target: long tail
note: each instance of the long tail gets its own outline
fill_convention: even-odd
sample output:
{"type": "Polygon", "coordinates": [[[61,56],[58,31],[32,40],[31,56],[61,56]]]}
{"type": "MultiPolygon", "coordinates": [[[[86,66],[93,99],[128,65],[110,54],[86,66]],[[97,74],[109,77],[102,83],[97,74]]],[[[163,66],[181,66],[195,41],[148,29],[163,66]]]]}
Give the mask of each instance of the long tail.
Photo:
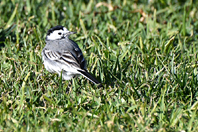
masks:
{"type": "Polygon", "coordinates": [[[99,86],[97,87],[103,87],[102,84],[89,73],[86,71],[78,70],[83,76],[95,84],[99,86]]]}

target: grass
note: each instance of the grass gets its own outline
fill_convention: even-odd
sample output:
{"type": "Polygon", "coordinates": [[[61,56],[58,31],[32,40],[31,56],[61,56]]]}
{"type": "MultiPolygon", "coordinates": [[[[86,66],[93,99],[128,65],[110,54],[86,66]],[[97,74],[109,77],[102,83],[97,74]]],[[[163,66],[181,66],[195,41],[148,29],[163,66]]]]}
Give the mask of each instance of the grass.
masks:
{"type": "Polygon", "coordinates": [[[123,1],[119,0],[104,2],[91,0],[89,1],[55,1],[27,0],[23,1],[19,0],[11,1],[2,0],[0,3],[0,12],[1,16],[0,23],[0,71],[0,94],[0,131],[194,131],[198,131],[198,73],[197,69],[198,37],[198,2],[191,0],[188,1],[176,0],[171,1],[167,0],[153,0],[148,3],[148,0],[123,1]],[[78,33],[70,37],[76,41],[82,50],[88,65],[88,70],[104,84],[104,88],[98,88],[89,81],[82,77],[76,78],[70,81],[62,81],[56,74],[52,74],[45,70],[42,63],[41,54],[42,49],[45,45],[45,37],[47,30],[56,25],[61,25],[65,26],[70,30],[78,33]],[[71,89],[67,94],[67,88],[71,89]]]}

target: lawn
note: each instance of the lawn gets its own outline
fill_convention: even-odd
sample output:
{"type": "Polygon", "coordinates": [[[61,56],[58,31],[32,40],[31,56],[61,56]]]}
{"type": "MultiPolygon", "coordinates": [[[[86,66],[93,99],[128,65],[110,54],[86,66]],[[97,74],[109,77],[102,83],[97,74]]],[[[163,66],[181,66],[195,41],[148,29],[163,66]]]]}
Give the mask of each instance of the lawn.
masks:
{"type": "Polygon", "coordinates": [[[0,94],[0,131],[142,131],[175,131],[179,132],[190,131],[198,132],[198,16],[198,1],[194,0],[125,0],[105,1],[83,0],[85,1],[73,0],[64,1],[58,0],[47,1],[41,0],[0,0],[0,7],[0,94]],[[87,68],[90,73],[103,83],[104,88],[97,88],[93,83],[82,77],[75,78],[69,81],[62,81],[57,74],[49,73],[44,67],[42,60],[41,53],[42,49],[45,45],[45,39],[47,30],[57,25],[64,25],[68,30],[77,32],[77,34],[69,36],[72,40],[76,41],[83,52],[84,56],[87,61],[87,68]]]}

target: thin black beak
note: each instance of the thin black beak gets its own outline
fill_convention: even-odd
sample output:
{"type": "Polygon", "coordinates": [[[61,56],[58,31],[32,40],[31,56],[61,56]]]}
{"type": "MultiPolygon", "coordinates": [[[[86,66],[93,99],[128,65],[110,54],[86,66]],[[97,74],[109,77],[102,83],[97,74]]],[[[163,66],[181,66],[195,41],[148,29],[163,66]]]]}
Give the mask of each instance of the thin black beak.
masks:
{"type": "Polygon", "coordinates": [[[70,36],[72,34],[76,34],[78,32],[73,32],[69,31],[65,33],[64,34],[63,38],[67,36],[70,36]]]}
{"type": "Polygon", "coordinates": [[[71,32],[66,33],[70,35],[71,34],[76,34],[78,32],[73,32],[69,31],[71,32]]]}

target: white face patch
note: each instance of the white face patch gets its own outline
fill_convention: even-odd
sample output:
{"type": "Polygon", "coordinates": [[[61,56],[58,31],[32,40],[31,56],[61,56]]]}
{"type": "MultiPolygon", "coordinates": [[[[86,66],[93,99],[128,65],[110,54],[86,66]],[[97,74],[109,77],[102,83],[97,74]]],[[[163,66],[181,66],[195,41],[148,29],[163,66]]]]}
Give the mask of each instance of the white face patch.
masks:
{"type": "Polygon", "coordinates": [[[53,32],[48,35],[47,36],[47,40],[57,40],[62,38],[66,36],[66,35],[69,31],[64,27],[62,31],[62,29],[58,30],[54,30],[53,32]]]}
{"type": "Polygon", "coordinates": [[[64,27],[63,30],[65,33],[70,32],[67,30],[68,29],[64,27]]]}

